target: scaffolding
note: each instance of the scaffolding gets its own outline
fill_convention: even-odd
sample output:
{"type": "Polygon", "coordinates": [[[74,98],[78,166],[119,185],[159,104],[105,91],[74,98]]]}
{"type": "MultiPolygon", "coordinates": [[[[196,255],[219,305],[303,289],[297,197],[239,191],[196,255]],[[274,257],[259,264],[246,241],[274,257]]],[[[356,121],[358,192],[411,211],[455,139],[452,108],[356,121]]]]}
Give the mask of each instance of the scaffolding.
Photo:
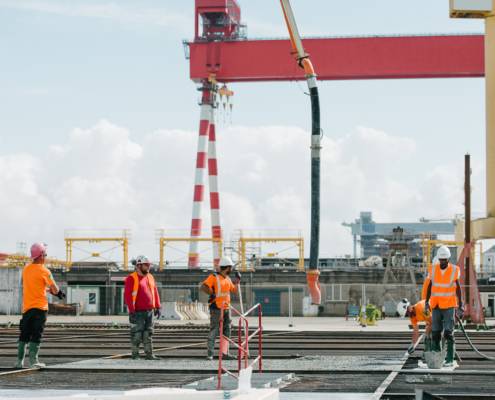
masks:
{"type": "MultiPolygon", "coordinates": [[[[32,262],[31,258],[25,255],[19,254],[8,254],[0,258],[0,268],[21,268],[28,264],[32,262]]],[[[46,258],[44,264],[47,268],[52,269],[63,269],[67,267],[67,262],[65,261],[53,258],[46,258]]]]}
{"type": "MultiPolygon", "coordinates": [[[[176,243],[185,243],[190,244],[194,242],[198,243],[203,242],[208,242],[218,249],[218,254],[221,259],[222,255],[223,247],[223,242],[221,238],[213,238],[209,237],[205,238],[201,237],[191,237],[181,236],[177,233],[173,234],[173,232],[162,229],[156,229],[156,238],[159,245],[159,252],[160,256],[159,263],[159,270],[162,271],[170,264],[169,260],[166,260],[166,255],[165,251],[166,247],[173,248],[177,252],[181,253],[185,256],[189,256],[189,253],[181,250],[172,245],[176,243]]],[[[184,261],[187,258],[183,257],[184,261]]]]}
{"type": "Polygon", "coordinates": [[[113,262],[113,260],[108,259],[103,255],[117,248],[121,247],[123,258],[122,264],[124,271],[128,270],[129,253],[128,253],[130,237],[130,229],[124,229],[116,231],[97,231],[66,230],[64,236],[66,247],[66,265],[68,270],[73,266],[73,249],[77,243],[83,243],[92,245],[97,244],[102,244],[112,243],[117,244],[110,248],[98,251],[90,251],[78,247],[79,250],[87,254],[87,257],[80,261],[86,261],[92,259],[102,259],[113,262]],[[107,235],[101,235],[103,232],[107,235]]]}

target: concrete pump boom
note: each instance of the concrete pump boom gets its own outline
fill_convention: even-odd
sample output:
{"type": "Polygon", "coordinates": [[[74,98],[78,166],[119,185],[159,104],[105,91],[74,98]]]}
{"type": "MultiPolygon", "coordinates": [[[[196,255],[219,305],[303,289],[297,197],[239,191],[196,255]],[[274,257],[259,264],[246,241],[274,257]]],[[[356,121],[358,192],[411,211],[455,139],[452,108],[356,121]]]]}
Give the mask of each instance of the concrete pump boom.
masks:
{"type": "Polygon", "coordinates": [[[280,0],[285,19],[288,29],[294,55],[299,66],[304,69],[310,95],[312,116],[311,157],[311,213],[310,246],[310,256],[309,269],[307,273],[307,280],[313,304],[321,304],[321,293],[319,285],[319,272],[318,268],[319,252],[320,220],[320,160],[321,142],[320,111],[319,96],[317,84],[317,76],[309,57],[304,50],[301,38],[297,26],[292,8],[289,0],[280,0]]]}

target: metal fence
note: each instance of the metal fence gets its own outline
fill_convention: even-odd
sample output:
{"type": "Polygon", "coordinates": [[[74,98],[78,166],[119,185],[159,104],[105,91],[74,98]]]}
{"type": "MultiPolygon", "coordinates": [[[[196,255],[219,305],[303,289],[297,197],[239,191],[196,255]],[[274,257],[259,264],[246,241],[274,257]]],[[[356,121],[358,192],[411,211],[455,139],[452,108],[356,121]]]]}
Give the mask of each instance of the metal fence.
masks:
{"type": "MultiPolygon", "coordinates": [[[[412,302],[420,300],[421,294],[421,287],[412,285],[396,285],[362,284],[321,284],[322,302],[320,307],[312,306],[306,285],[300,284],[268,284],[258,285],[242,284],[242,294],[244,307],[250,307],[257,303],[263,304],[263,315],[288,317],[295,316],[344,316],[357,307],[369,304],[373,304],[388,316],[394,316],[397,303],[403,298],[407,298],[412,302]]],[[[85,315],[118,315],[127,313],[124,297],[124,287],[120,282],[110,285],[62,285],[61,289],[67,293],[65,304],[78,305],[78,313],[85,315]]],[[[163,285],[157,283],[162,303],[178,302],[182,304],[186,303],[208,303],[208,295],[200,291],[199,285],[163,285]]],[[[18,283],[8,288],[0,288],[0,314],[12,315],[21,313],[22,291],[18,283]]],[[[55,296],[48,295],[49,303],[61,303],[55,296]]],[[[234,294],[231,299],[234,306],[239,306],[238,296],[234,294]]],[[[57,311],[52,306],[52,312],[57,311]]]]}

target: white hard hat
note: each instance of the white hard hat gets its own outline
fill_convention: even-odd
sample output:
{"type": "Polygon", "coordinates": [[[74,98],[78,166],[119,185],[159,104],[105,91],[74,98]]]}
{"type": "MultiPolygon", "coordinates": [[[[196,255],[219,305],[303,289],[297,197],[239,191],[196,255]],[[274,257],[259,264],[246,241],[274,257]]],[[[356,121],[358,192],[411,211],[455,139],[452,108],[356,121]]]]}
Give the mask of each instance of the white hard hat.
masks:
{"type": "Polygon", "coordinates": [[[401,317],[405,317],[407,313],[407,310],[410,305],[410,302],[407,300],[409,299],[404,298],[398,303],[397,307],[397,311],[400,316],[401,317]]]}
{"type": "Polygon", "coordinates": [[[450,250],[447,246],[443,245],[438,250],[436,256],[439,259],[449,259],[451,258],[451,254],[450,250]]]}
{"type": "Polygon", "coordinates": [[[145,256],[143,255],[139,255],[141,256],[136,257],[135,262],[136,265],[141,264],[150,264],[150,263],[149,259],[145,256]]]}
{"type": "Polygon", "coordinates": [[[224,267],[233,266],[234,264],[231,258],[229,257],[222,257],[220,260],[219,265],[220,267],[224,267]]]}

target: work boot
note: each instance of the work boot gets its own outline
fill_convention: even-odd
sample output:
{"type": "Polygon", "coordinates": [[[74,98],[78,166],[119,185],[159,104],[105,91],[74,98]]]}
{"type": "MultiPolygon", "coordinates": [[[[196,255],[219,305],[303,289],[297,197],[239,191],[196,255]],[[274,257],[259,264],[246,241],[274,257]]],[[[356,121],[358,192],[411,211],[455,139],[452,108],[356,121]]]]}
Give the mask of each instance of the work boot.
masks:
{"type": "Polygon", "coordinates": [[[222,359],[225,360],[233,360],[236,358],[229,353],[226,353],[225,355],[225,353],[222,355],[222,359]]]}
{"type": "Polygon", "coordinates": [[[145,353],[145,359],[148,360],[159,360],[160,358],[154,355],[153,352],[153,347],[151,335],[150,336],[149,332],[145,332],[143,335],[143,345],[145,353]]]}
{"type": "Polygon", "coordinates": [[[140,358],[139,353],[139,348],[140,342],[133,340],[131,342],[131,348],[132,352],[131,356],[133,360],[136,360],[140,358]]]}
{"type": "Polygon", "coordinates": [[[431,351],[432,346],[432,342],[431,338],[427,337],[426,336],[424,343],[424,351],[427,352],[431,351]]]}
{"type": "Polygon", "coordinates": [[[453,339],[454,338],[451,338],[447,339],[447,351],[445,360],[444,365],[444,367],[451,367],[454,365],[455,347],[455,343],[453,339]]]}
{"type": "Polygon", "coordinates": [[[208,350],[206,359],[210,361],[213,360],[213,352],[211,351],[209,351],[208,350]]]}
{"type": "Polygon", "coordinates": [[[39,351],[40,347],[40,343],[30,342],[29,345],[29,363],[31,368],[41,368],[46,367],[46,364],[40,362],[38,358],[39,351]]]}
{"type": "Polygon", "coordinates": [[[25,354],[27,343],[25,342],[19,341],[18,344],[17,361],[15,365],[15,368],[20,369],[24,368],[24,362],[25,354]]]}
{"type": "Polygon", "coordinates": [[[441,352],[441,348],[440,341],[432,340],[431,345],[431,351],[436,352],[441,352]]]}
{"type": "Polygon", "coordinates": [[[140,358],[139,351],[140,345],[143,340],[143,336],[141,332],[131,332],[131,344],[132,354],[131,356],[133,360],[136,360],[140,358]]]}

